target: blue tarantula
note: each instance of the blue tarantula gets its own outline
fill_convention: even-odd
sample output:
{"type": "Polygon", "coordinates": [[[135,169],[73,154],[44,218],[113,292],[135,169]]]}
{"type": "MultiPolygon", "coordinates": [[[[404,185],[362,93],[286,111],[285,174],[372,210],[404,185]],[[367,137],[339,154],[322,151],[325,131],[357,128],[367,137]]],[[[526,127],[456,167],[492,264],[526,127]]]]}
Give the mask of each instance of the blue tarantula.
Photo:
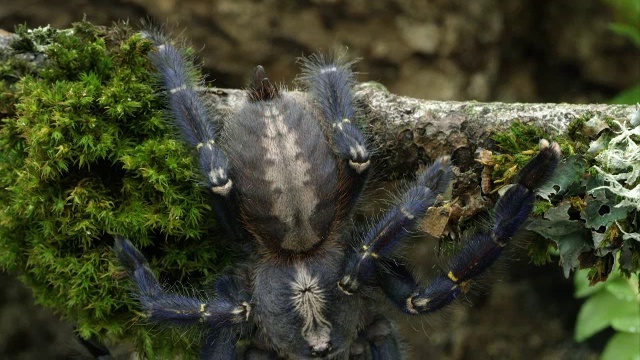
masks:
{"type": "Polygon", "coordinates": [[[255,69],[246,97],[236,111],[224,116],[224,136],[220,136],[196,90],[191,62],[160,32],[146,32],[147,37],[156,45],[150,56],[161,77],[171,114],[186,140],[198,153],[200,166],[208,182],[217,216],[236,239],[251,243],[252,250],[245,264],[222,275],[215,281],[215,296],[204,299],[169,293],[159,284],[141,253],[126,239],[116,236],[116,254],[137,286],[137,296],[150,321],[166,324],[201,325],[205,331],[201,354],[202,359],[235,359],[237,342],[243,338],[249,345],[244,355],[246,359],[304,359],[315,358],[348,359],[398,359],[404,356],[396,330],[377,304],[384,296],[402,312],[411,315],[428,314],[448,305],[465,292],[469,282],[489,268],[530,214],[536,191],[553,173],[560,158],[559,144],[541,140],[539,153],[519,173],[516,184],[507,191],[496,204],[491,229],[475,234],[462,250],[450,260],[447,271],[427,285],[420,284],[410,270],[397,260],[397,248],[407,239],[426,212],[447,189],[453,177],[448,156],[437,159],[398,197],[399,201],[363,232],[353,229],[351,216],[371,169],[371,154],[360,131],[353,122],[356,115],[352,94],[354,79],[350,63],[317,55],[302,60],[304,93],[287,91],[274,85],[260,66],[255,69]]]}

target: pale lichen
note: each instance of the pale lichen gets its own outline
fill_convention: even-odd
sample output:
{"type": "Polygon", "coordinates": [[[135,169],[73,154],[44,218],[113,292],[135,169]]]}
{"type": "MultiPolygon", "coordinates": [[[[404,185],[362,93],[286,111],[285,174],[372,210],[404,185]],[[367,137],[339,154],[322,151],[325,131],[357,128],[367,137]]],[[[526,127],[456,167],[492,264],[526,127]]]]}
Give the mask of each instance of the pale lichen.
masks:
{"type": "Polygon", "coordinates": [[[620,202],[615,207],[633,206],[640,211],[640,140],[640,127],[635,126],[625,121],[623,122],[617,122],[619,129],[614,137],[610,139],[607,145],[595,158],[598,165],[592,166],[603,178],[607,184],[590,190],[590,193],[602,189],[607,189],[621,198],[620,202]]]}

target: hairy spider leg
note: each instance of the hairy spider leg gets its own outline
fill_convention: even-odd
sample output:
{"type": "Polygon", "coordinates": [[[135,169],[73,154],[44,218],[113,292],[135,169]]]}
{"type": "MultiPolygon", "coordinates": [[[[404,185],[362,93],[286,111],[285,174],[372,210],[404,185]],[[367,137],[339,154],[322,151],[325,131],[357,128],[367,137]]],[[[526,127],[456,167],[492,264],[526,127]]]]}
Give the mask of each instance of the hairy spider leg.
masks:
{"type": "Polygon", "coordinates": [[[518,231],[531,213],[536,190],[550,178],[560,160],[561,154],[558,143],[549,144],[547,140],[541,140],[539,154],[530,161],[520,172],[517,177],[517,183],[508,189],[498,201],[494,209],[493,225],[491,230],[475,234],[462,250],[450,260],[448,273],[437,277],[426,287],[421,286],[408,269],[391,259],[386,259],[379,268],[378,284],[394,304],[405,313],[412,314],[429,313],[448,305],[467,289],[470,281],[488,269],[497,259],[514,234],[518,231]]]}
{"type": "Polygon", "coordinates": [[[205,334],[205,338],[200,351],[200,359],[205,359],[209,360],[218,359],[222,360],[225,359],[236,359],[236,344],[238,340],[237,332],[232,332],[225,329],[215,331],[210,330],[205,334]]]}
{"type": "Polygon", "coordinates": [[[382,360],[393,360],[402,358],[403,351],[397,330],[387,318],[381,317],[376,319],[369,324],[359,333],[359,337],[351,347],[349,360],[367,360],[371,359],[382,360]]]}
{"type": "Polygon", "coordinates": [[[200,97],[197,91],[198,78],[192,61],[183,55],[160,31],[147,31],[143,33],[155,44],[155,51],[150,52],[149,58],[158,71],[163,87],[166,91],[168,100],[168,106],[173,119],[188,144],[197,150],[201,170],[206,178],[213,196],[214,208],[219,218],[229,232],[237,236],[238,225],[234,223],[235,211],[231,206],[229,200],[233,187],[233,183],[229,176],[229,166],[226,156],[216,143],[217,135],[209,111],[200,97]]]}
{"type": "MultiPolygon", "coordinates": [[[[248,321],[251,312],[250,297],[237,280],[228,275],[221,276],[216,283],[216,298],[206,300],[166,292],[159,283],[149,267],[145,258],[133,245],[128,239],[118,236],[115,240],[115,251],[120,262],[133,280],[137,288],[137,296],[150,321],[183,325],[202,324],[207,327],[208,333],[207,340],[223,339],[224,334],[231,337],[240,330],[240,326],[248,321]]],[[[202,350],[210,352],[212,347],[221,352],[230,352],[230,344],[223,343],[215,344],[210,343],[202,350]]],[[[235,340],[227,339],[231,341],[235,347],[235,340]]]]}
{"type": "Polygon", "coordinates": [[[249,347],[246,351],[244,355],[244,360],[275,360],[280,359],[275,351],[271,351],[260,349],[253,347],[249,347]]]}
{"type": "Polygon", "coordinates": [[[319,107],[328,127],[330,128],[334,150],[339,157],[344,160],[342,172],[342,185],[344,208],[350,211],[358,199],[366,182],[371,162],[370,155],[361,132],[354,123],[356,113],[353,102],[352,89],[354,82],[354,75],[351,69],[352,62],[346,62],[339,59],[332,60],[322,55],[317,54],[301,60],[303,72],[300,79],[319,107]]]}
{"type": "Polygon", "coordinates": [[[437,201],[439,195],[445,192],[452,178],[448,156],[439,159],[423,172],[401,197],[400,203],[386,212],[382,218],[364,235],[355,248],[347,257],[344,275],[338,284],[341,290],[347,294],[353,294],[363,282],[369,280],[376,270],[376,263],[394,250],[408,236],[427,210],[431,206],[437,201]]]}

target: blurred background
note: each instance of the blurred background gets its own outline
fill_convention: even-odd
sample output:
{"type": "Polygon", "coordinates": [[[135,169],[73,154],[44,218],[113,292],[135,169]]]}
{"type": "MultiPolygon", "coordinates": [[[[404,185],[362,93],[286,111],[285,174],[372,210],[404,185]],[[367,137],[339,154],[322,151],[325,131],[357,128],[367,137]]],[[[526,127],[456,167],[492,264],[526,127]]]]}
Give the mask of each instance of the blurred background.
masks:
{"type": "Polygon", "coordinates": [[[609,30],[610,23],[627,21],[628,12],[615,6],[625,0],[508,1],[492,0],[429,0],[310,0],[302,1],[280,0],[255,1],[245,0],[121,0],[117,1],[79,0],[0,0],[0,27],[9,31],[16,25],[65,27],[83,17],[99,25],[127,19],[136,26],[143,17],[167,24],[178,34],[182,34],[197,49],[211,80],[223,88],[244,85],[251,69],[257,64],[265,66],[274,80],[290,82],[297,72],[295,58],[320,50],[325,51],[348,48],[350,56],[363,58],[357,69],[362,73],[359,80],[374,80],[382,83],[395,93],[426,99],[525,102],[603,102],[637,83],[640,78],[639,52],[632,41],[609,30]]]}
{"type": "MultiPolygon", "coordinates": [[[[166,24],[169,29],[187,39],[196,50],[208,80],[220,87],[240,87],[245,85],[251,70],[257,63],[265,66],[271,80],[290,84],[298,72],[296,58],[318,51],[341,51],[346,48],[350,57],[362,58],[357,67],[359,81],[377,80],[394,93],[425,99],[521,102],[560,102],[583,103],[608,102],[622,94],[622,101],[640,98],[637,86],[640,82],[640,36],[635,40],[614,24],[640,23],[624,6],[639,6],[640,0],[531,0],[513,1],[491,0],[383,0],[377,1],[355,0],[273,0],[261,1],[239,0],[0,0],[0,29],[12,31],[16,25],[66,27],[85,16],[90,22],[107,25],[127,18],[136,27],[142,18],[166,24]]],[[[573,326],[580,303],[572,297],[572,281],[563,277],[559,267],[554,264],[541,268],[528,264],[526,252],[515,252],[505,267],[465,302],[433,318],[409,321],[403,331],[410,340],[414,358],[457,359],[596,359],[608,337],[606,332],[584,343],[573,342],[573,326]]],[[[46,309],[34,308],[29,293],[11,275],[0,275],[0,359],[83,358],[73,341],[70,325],[60,321],[46,309]]],[[[434,254],[424,253],[425,259],[434,254]]]]}

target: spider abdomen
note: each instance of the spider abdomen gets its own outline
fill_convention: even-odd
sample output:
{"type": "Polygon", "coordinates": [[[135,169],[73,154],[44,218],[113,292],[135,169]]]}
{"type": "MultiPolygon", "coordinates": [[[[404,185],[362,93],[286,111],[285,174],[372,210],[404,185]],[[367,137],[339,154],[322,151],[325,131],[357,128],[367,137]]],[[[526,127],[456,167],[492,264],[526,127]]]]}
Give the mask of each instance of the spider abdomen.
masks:
{"type": "Polygon", "coordinates": [[[338,196],[338,182],[335,158],[316,116],[319,116],[305,98],[294,93],[282,92],[279,96],[267,101],[247,102],[229,119],[227,129],[227,152],[230,158],[233,180],[236,184],[243,221],[252,226],[248,229],[270,248],[298,253],[310,250],[327,238],[336,218],[336,204],[338,196]]]}

